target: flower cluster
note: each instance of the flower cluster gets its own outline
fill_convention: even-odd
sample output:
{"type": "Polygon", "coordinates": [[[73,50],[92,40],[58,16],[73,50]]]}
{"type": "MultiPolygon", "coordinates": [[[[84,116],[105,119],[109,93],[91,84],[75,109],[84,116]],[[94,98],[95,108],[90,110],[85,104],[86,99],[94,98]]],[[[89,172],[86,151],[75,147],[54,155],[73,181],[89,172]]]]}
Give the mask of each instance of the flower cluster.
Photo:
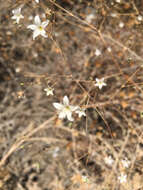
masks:
{"type": "MultiPolygon", "coordinates": [[[[39,16],[40,15],[36,15],[34,19],[34,24],[28,25],[27,28],[33,30],[33,39],[34,41],[36,37],[40,35],[46,38],[49,36],[46,34],[46,30],[45,30],[48,24],[49,24],[49,20],[47,20],[43,22],[41,22],[41,20],[39,16]]],[[[18,9],[12,10],[13,16],[11,18],[16,20],[16,23],[19,24],[21,18],[22,20],[24,17],[21,13],[21,8],[16,8],[18,9]]],[[[38,2],[39,4],[39,0],[35,0],[37,4],[38,2]]]]}
{"type": "Polygon", "coordinates": [[[125,157],[125,158],[121,160],[121,164],[123,169],[123,173],[122,171],[119,177],[118,175],[118,181],[119,179],[120,183],[126,183],[127,181],[127,176],[126,172],[125,172],[127,168],[129,168],[131,163],[130,160],[127,160],[129,159],[125,157]]]}
{"type": "MultiPolygon", "coordinates": [[[[130,164],[131,164],[130,160],[127,160],[129,159],[125,157],[125,158],[121,160],[121,164],[123,168],[121,169],[123,170],[118,177],[117,177],[120,183],[126,183],[127,181],[127,175],[125,171],[125,169],[129,168],[130,164]]],[[[112,166],[114,162],[114,158],[113,160],[112,156],[107,156],[109,157],[105,157],[104,160],[107,165],[112,166]]]]}
{"type": "Polygon", "coordinates": [[[74,112],[78,114],[80,116],[78,117],[85,116],[86,116],[85,109],[81,108],[82,107],[70,105],[69,100],[67,96],[64,96],[63,101],[63,103],[53,103],[53,106],[58,110],[59,118],[62,119],[66,118],[70,121],[72,121],[75,119],[72,117],[72,113],[74,112]]]}
{"type": "MultiPolygon", "coordinates": [[[[80,119],[82,116],[86,116],[85,109],[79,106],[74,106],[69,104],[69,100],[67,96],[64,96],[63,101],[63,103],[53,103],[54,107],[58,110],[59,118],[62,119],[66,118],[70,121],[72,121],[75,119],[72,117],[72,113],[74,112],[79,115],[78,116],[80,119]]],[[[42,22],[38,14],[34,18],[34,23],[27,26],[27,28],[32,30],[33,32],[33,40],[39,36],[40,35],[44,37],[45,38],[49,37],[48,36],[46,32],[46,28],[49,24],[49,20],[46,20],[42,22]]],[[[15,20],[18,25],[20,21],[20,19],[24,19],[24,17],[21,12],[21,7],[18,8],[13,10],[12,11],[13,14],[12,19],[14,19],[15,20]]],[[[96,82],[95,86],[99,87],[99,89],[102,89],[103,86],[106,86],[106,83],[104,82],[104,78],[100,79],[96,78],[96,82]]],[[[54,89],[48,86],[48,87],[43,90],[45,91],[47,96],[52,95],[53,95],[53,93],[54,89]]],[[[96,50],[95,55],[97,56],[101,55],[101,51],[97,49],[96,50]]],[[[91,14],[89,17],[89,22],[90,22],[94,15],[91,14]]],[[[41,2],[39,0],[35,0],[36,4],[37,3],[41,2]]]]}

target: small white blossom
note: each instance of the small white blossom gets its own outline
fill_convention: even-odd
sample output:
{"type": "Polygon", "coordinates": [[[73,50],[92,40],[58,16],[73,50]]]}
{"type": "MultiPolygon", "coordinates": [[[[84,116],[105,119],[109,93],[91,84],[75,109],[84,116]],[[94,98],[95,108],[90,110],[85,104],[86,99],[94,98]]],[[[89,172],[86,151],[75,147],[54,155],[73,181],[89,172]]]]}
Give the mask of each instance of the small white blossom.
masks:
{"type": "Polygon", "coordinates": [[[23,19],[24,17],[21,13],[21,8],[17,8],[17,9],[12,10],[13,16],[11,18],[16,20],[16,23],[19,24],[20,19],[23,19]]]}
{"type": "Polygon", "coordinates": [[[58,147],[56,147],[53,151],[53,157],[56,158],[58,156],[60,148],[58,147]]]}
{"type": "Polygon", "coordinates": [[[31,14],[28,18],[30,21],[33,20],[33,16],[31,14]]]}
{"type": "Polygon", "coordinates": [[[121,0],[116,0],[117,3],[121,3],[121,0]]]}
{"type": "Polygon", "coordinates": [[[89,180],[87,176],[83,175],[82,176],[82,182],[87,183],[89,182],[89,180]]]}
{"type": "Polygon", "coordinates": [[[48,87],[43,90],[46,91],[46,95],[49,96],[49,95],[53,95],[53,93],[54,89],[48,86],[48,87]]]}
{"type": "Polygon", "coordinates": [[[104,160],[106,164],[111,166],[114,162],[113,158],[110,156],[106,157],[105,156],[104,160]]]}
{"type": "Polygon", "coordinates": [[[94,14],[90,14],[86,16],[86,20],[88,23],[92,23],[90,22],[95,18],[94,14]]]}
{"type": "Polygon", "coordinates": [[[40,16],[42,16],[42,18],[46,18],[46,14],[44,13],[40,16]]]}
{"type": "Polygon", "coordinates": [[[77,110],[76,108],[75,113],[77,113],[79,117],[86,116],[85,109],[78,106],[77,105],[77,110]]]}
{"type": "Polygon", "coordinates": [[[95,86],[98,86],[100,90],[101,89],[103,88],[101,87],[108,85],[104,82],[104,78],[100,79],[96,78],[96,82],[95,86]]]}
{"type": "Polygon", "coordinates": [[[15,68],[15,72],[18,73],[21,71],[20,67],[16,67],[18,68],[15,68]]]}
{"type": "Polygon", "coordinates": [[[124,168],[128,168],[131,162],[126,158],[122,160],[121,161],[121,162],[124,168]]]}
{"type": "Polygon", "coordinates": [[[119,175],[118,178],[119,182],[120,180],[120,183],[125,183],[127,180],[127,175],[125,173],[121,173],[120,177],[119,175]]]}
{"type": "Polygon", "coordinates": [[[101,55],[101,51],[98,49],[96,49],[95,54],[96,56],[100,56],[101,55]]]}
{"type": "Polygon", "coordinates": [[[45,28],[46,28],[49,23],[49,20],[42,22],[41,21],[39,16],[37,16],[39,15],[35,16],[34,21],[35,24],[30,25],[26,28],[33,30],[34,31],[33,34],[33,40],[35,40],[35,38],[39,35],[41,35],[46,38],[48,37],[46,34],[45,28]]]}
{"type": "Polygon", "coordinates": [[[118,14],[114,13],[109,14],[113,17],[117,17],[117,15],[118,14]]]}
{"type": "Polygon", "coordinates": [[[109,52],[111,52],[112,51],[111,47],[108,47],[107,50],[109,52]]]}
{"type": "Polygon", "coordinates": [[[62,119],[66,118],[70,121],[73,121],[74,120],[72,116],[72,112],[76,110],[78,108],[75,106],[73,106],[69,104],[69,100],[67,96],[64,96],[63,100],[63,104],[59,103],[53,103],[53,106],[58,110],[59,114],[59,118],[62,119]]]}
{"type": "Polygon", "coordinates": [[[120,28],[123,28],[124,27],[124,23],[122,22],[120,22],[119,25],[120,28]]]}
{"type": "Polygon", "coordinates": [[[137,19],[139,20],[137,21],[142,21],[143,17],[140,15],[138,15],[137,19]]]}
{"type": "Polygon", "coordinates": [[[58,34],[60,33],[56,32],[53,34],[57,37],[60,35],[58,34]]]}
{"type": "Polygon", "coordinates": [[[36,3],[39,3],[39,0],[35,0],[36,3]]]}

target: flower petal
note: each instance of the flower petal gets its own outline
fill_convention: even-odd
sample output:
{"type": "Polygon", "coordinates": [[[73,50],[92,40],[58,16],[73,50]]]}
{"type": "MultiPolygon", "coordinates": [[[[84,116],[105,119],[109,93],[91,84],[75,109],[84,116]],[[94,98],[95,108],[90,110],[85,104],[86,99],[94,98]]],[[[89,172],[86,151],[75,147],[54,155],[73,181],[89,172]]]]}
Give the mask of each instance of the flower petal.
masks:
{"type": "Polygon", "coordinates": [[[44,30],[40,31],[40,33],[43,37],[47,38],[49,36],[45,34],[47,33],[45,32],[47,31],[44,30]]]}
{"type": "Polygon", "coordinates": [[[63,101],[64,106],[65,105],[69,105],[69,100],[67,96],[64,96],[63,101]]]}
{"type": "Polygon", "coordinates": [[[40,36],[40,34],[39,30],[34,30],[33,35],[33,40],[35,40],[35,39],[39,34],[40,36]]]}
{"type": "Polygon", "coordinates": [[[16,8],[18,9],[15,9],[11,12],[14,14],[20,14],[21,12],[21,8],[16,8]]]}
{"type": "Polygon", "coordinates": [[[12,10],[12,13],[15,14],[15,10],[12,10]]]}
{"type": "Polygon", "coordinates": [[[41,23],[41,21],[39,15],[37,15],[36,17],[35,15],[34,21],[36,25],[40,25],[41,23]]]}
{"type": "Polygon", "coordinates": [[[59,103],[53,103],[53,105],[56,109],[61,110],[63,109],[63,105],[59,103]]]}
{"type": "Polygon", "coordinates": [[[48,37],[48,35],[41,33],[42,36],[46,38],[48,37]]]}
{"type": "Polygon", "coordinates": [[[64,112],[60,112],[59,114],[59,118],[62,119],[64,119],[66,117],[66,113],[64,112]]]}
{"type": "Polygon", "coordinates": [[[73,111],[75,111],[79,109],[81,107],[77,106],[70,106],[70,110],[73,111]]]}
{"type": "Polygon", "coordinates": [[[20,6],[19,8],[15,10],[19,13],[21,13],[21,7],[20,6]]]}
{"type": "Polygon", "coordinates": [[[97,83],[100,82],[100,81],[97,77],[96,80],[97,83]]]}
{"type": "Polygon", "coordinates": [[[17,19],[17,17],[15,15],[10,18],[14,19],[17,19]]]}
{"type": "Polygon", "coordinates": [[[20,18],[21,17],[17,17],[16,20],[17,24],[19,24],[20,18]]]}
{"type": "Polygon", "coordinates": [[[49,23],[49,20],[42,22],[42,25],[44,29],[49,23]]]}
{"type": "Polygon", "coordinates": [[[68,112],[70,113],[67,113],[67,117],[69,121],[73,121],[74,120],[72,116],[72,112],[68,112]]]}
{"type": "Polygon", "coordinates": [[[37,26],[33,24],[32,25],[28,25],[28,27],[27,28],[32,30],[36,30],[37,26]]]}

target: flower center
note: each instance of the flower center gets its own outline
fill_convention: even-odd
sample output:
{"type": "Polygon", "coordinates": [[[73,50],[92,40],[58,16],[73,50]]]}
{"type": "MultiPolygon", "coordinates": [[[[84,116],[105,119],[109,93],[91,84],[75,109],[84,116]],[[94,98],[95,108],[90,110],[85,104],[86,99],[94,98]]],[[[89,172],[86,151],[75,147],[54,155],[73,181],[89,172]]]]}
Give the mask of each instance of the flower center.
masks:
{"type": "Polygon", "coordinates": [[[41,26],[39,26],[39,30],[42,31],[43,29],[43,27],[41,26]]]}
{"type": "Polygon", "coordinates": [[[19,17],[22,15],[19,13],[18,12],[16,16],[19,17]]]}
{"type": "Polygon", "coordinates": [[[67,105],[66,107],[65,105],[65,110],[68,111],[70,111],[70,107],[67,105]]]}

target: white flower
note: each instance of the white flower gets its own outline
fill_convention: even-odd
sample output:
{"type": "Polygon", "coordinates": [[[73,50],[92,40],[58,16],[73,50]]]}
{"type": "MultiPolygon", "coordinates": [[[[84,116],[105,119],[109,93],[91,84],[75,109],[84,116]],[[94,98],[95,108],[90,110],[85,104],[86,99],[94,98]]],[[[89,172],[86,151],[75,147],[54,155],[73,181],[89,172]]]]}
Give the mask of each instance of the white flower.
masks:
{"type": "Polygon", "coordinates": [[[41,21],[39,16],[37,16],[39,15],[35,16],[34,21],[35,24],[30,25],[26,28],[33,30],[34,31],[33,34],[33,40],[35,40],[35,38],[39,35],[41,35],[46,38],[47,37],[48,37],[46,34],[46,33],[45,29],[48,24],[49,24],[49,20],[42,22],[41,21]]]}
{"type": "Polygon", "coordinates": [[[127,180],[127,175],[125,173],[121,173],[120,177],[119,175],[118,178],[119,182],[120,180],[120,183],[125,183],[127,180]]]}
{"type": "Polygon", "coordinates": [[[39,3],[39,0],[35,0],[36,3],[39,3]]]}
{"type": "Polygon", "coordinates": [[[93,19],[95,18],[94,14],[90,14],[86,16],[86,21],[89,23],[91,23],[92,19],[93,19]]]}
{"type": "Polygon", "coordinates": [[[17,8],[17,9],[12,10],[13,16],[11,18],[16,20],[16,23],[19,24],[20,19],[23,19],[24,17],[21,13],[21,8],[17,8]]]}
{"type": "Polygon", "coordinates": [[[116,0],[117,3],[121,3],[121,0],[116,0]]]}
{"type": "Polygon", "coordinates": [[[63,100],[63,104],[59,103],[53,103],[53,106],[58,110],[59,114],[59,118],[62,119],[66,118],[66,116],[69,121],[73,121],[74,120],[72,116],[72,112],[76,110],[77,107],[75,106],[73,106],[69,104],[69,100],[67,96],[64,96],[63,100]]]}
{"type": "Polygon", "coordinates": [[[56,158],[58,156],[60,148],[58,147],[56,147],[53,151],[53,157],[56,158]]]}
{"type": "Polygon", "coordinates": [[[54,89],[48,86],[48,87],[43,90],[46,91],[46,95],[49,96],[49,95],[53,95],[53,93],[54,89]]]}
{"type": "Polygon", "coordinates": [[[137,21],[142,21],[143,17],[140,15],[138,15],[137,19],[139,20],[137,21]]]}
{"type": "Polygon", "coordinates": [[[98,49],[96,49],[95,54],[96,56],[100,56],[101,55],[101,51],[98,49]]]}
{"type": "Polygon", "coordinates": [[[108,47],[107,50],[109,52],[111,52],[112,51],[111,47],[108,47]]]}
{"type": "Polygon", "coordinates": [[[121,161],[121,162],[124,168],[128,168],[131,162],[126,158],[122,160],[121,161]]]}
{"type": "Polygon", "coordinates": [[[75,111],[75,113],[77,113],[79,117],[86,116],[85,109],[78,106],[77,107],[75,111]]]}
{"type": "Polygon", "coordinates": [[[96,78],[96,82],[95,86],[98,86],[100,90],[101,89],[103,88],[101,87],[108,85],[104,82],[104,78],[100,79],[96,78]]]}
{"type": "Polygon", "coordinates": [[[119,25],[120,28],[123,28],[124,27],[124,23],[122,22],[120,22],[119,25]]]}
{"type": "Polygon", "coordinates": [[[44,13],[40,16],[42,16],[42,18],[46,18],[46,14],[44,13]]]}
{"type": "Polygon", "coordinates": [[[83,175],[82,176],[82,182],[87,183],[89,182],[89,180],[87,176],[83,175]]]}
{"type": "Polygon", "coordinates": [[[113,17],[117,17],[117,15],[118,14],[114,13],[109,14],[113,17]]]}
{"type": "Polygon", "coordinates": [[[112,165],[114,161],[112,157],[110,156],[106,157],[105,156],[104,160],[106,164],[111,166],[112,165]]]}
{"type": "Polygon", "coordinates": [[[31,14],[28,18],[29,20],[33,20],[33,16],[31,14]]]}

